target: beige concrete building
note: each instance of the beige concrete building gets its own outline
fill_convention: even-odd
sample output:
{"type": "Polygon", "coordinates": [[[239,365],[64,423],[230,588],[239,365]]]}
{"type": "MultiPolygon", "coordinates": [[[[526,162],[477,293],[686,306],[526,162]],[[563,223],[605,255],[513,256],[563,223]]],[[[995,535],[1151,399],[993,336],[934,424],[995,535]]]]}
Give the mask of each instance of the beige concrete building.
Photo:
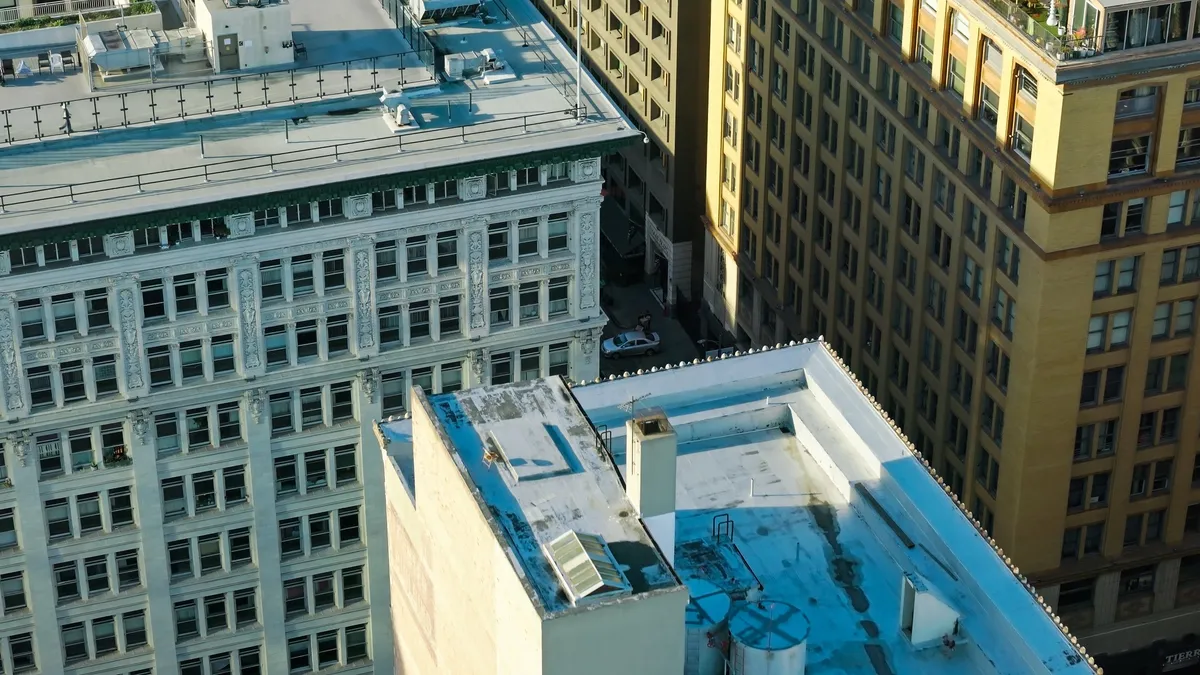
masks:
{"type": "Polygon", "coordinates": [[[609,156],[606,165],[606,203],[603,210],[606,266],[610,279],[641,271],[660,300],[670,305],[698,299],[703,208],[699,196],[703,190],[706,128],[708,8],[705,3],[686,0],[582,0],[582,8],[572,0],[533,0],[567,43],[574,46],[577,28],[583,37],[583,61],[609,95],[650,139],[644,147],[630,146],[621,153],[609,156]]]}
{"type": "Polygon", "coordinates": [[[913,673],[933,675],[1083,675],[1101,672],[982,530],[827,347],[816,342],[574,387],[554,378],[430,395],[414,388],[411,418],[385,421],[375,429],[384,452],[395,672],[410,675],[663,675],[913,673]]]}
{"type": "Polygon", "coordinates": [[[1077,0],[1050,8],[1037,3],[906,0],[723,0],[712,4],[705,296],[712,317],[742,344],[773,344],[792,335],[825,335],[931,462],[1090,644],[1113,653],[1195,632],[1200,613],[1200,471],[1195,464],[1200,421],[1195,312],[1200,283],[1200,162],[1200,67],[1195,5],[1077,0]]]}

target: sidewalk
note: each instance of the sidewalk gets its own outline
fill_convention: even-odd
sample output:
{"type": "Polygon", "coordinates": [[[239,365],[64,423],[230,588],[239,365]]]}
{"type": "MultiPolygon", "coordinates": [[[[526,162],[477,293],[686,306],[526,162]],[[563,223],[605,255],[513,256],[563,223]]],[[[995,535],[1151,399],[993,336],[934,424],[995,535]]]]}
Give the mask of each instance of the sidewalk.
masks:
{"type": "Polygon", "coordinates": [[[661,342],[659,351],[652,356],[624,357],[616,360],[602,358],[600,364],[601,375],[615,374],[685,361],[690,361],[698,356],[697,347],[679,322],[672,317],[664,316],[663,309],[646,285],[617,286],[609,284],[604,287],[604,295],[612,301],[604,305],[604,309],[610,320],[603,333],[604,340],[624,331],[636,328],[638,317],[648,311],[651,315],[651,330],[659,334],[661,342]]]}

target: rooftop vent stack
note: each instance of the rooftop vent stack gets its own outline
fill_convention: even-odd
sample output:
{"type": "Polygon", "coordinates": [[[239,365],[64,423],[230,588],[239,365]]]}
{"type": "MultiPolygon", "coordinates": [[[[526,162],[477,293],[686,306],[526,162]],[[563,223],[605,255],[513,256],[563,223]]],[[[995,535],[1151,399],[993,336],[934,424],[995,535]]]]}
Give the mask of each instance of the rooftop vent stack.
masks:
{"type": "Polygon", "coordinates": [[[675,432],[664,412],[657,407],[637,411],[636,416],[626,423],[628,446],[626,456],[627,495],[670,564],[674,565],[677,442],[675,432]]]}

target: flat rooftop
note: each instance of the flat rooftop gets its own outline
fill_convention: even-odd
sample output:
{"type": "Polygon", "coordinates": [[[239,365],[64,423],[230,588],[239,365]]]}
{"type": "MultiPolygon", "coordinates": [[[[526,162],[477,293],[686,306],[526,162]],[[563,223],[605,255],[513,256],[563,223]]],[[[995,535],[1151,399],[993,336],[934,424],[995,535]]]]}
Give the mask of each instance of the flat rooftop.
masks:
{"type": "MultiPolygon", "coordinates": [[[[1007,563],[824,345],[813,342],[573,387],[571,392],[593,426],[614,430],[609,447],[617,467],[624,468],[628,401],[638,398],[637,408],[660,407],[676,431],[677,477],[674,571],[695,595],[710,596],[714,585],[734,600],[732,630],[750,643],[767,639],[751,625],[772,614],[782,622],[775,640],[807,631],[807,671],[810,675],[1017,674],[1037,673],[1082,675],[1096,671],[1027,584],[1007,563]],[[926,610],[901,623],[906,587],[926,610]],[[942,643],[942,635],[953,635],[953,648],[942,643]],[[738,606],[747,607],[753,616],[738,615],[738,606]]],[[[493,388],[486,387],[430,400],[440,420],[454,422],[452,440],[476,445],[472,455],[458,451],[487,503],[520,514],[519,523],[541,520],[526,504],[549,503],[553,530],[533,533],[539,542],[569,527],[602,528],[615,537],[643,536],[638,525],[614,516],[629,508],[615,475],[619,471],[591,450],[591,428],[556,386],[539,382],[493,388]],[[491,418],[520,416],[523,425],[577,426],[580,459],[590,459],[586,472],[559,488],[555,478],[532,482],[534,490],[506,487],[498,472],[483,470],[476,409],[507,410],[491,418]]],[[[380,425],[390,449],[411,446],[411,422],[401,419],[380,425]]]]}
{"type": "Polygon", "coordinates": [[[586,144],[629,139],[638,134],[585,71],[580,94],[588,122],[578,125],[574,117],[575,58],[527,0],[487,0],[485,16],[428,26],[414,49],[375,0],[291,0],[294,39],[305,44],[309,57],[281,69],[236,74],[90,95],[81,73],[13,79],[4,90],[11,140],[6,146],[0,129],[0,235],[206,203],[258,193],[275,192],[586,144]],[[492,50],[515,77],[490,84],[478,78],[452,83],[433,78],[429,44],[450,53],[492,50]],[[417,124],[395,133],[385,121],[379,99],[383,87],[404,90],[417,124]],[[74,133],[68,138],[58,130],[62,118],[60,102],[69,100],[74,133]]]}
{"type": "Polygon", "coordinates": [[[548,615],[571,608],[544,549],[567,533],[601,537],[627,578],[628,588],[611,596],[634,595],[661,588],[678,587],[678,583],[641,522],[587,418],[562,381],[555,378],[461,391],[428,398],[434,420],[442,427],[463,467],[505,536],[507,548],[529,582],[536,601],[548,615]]]}

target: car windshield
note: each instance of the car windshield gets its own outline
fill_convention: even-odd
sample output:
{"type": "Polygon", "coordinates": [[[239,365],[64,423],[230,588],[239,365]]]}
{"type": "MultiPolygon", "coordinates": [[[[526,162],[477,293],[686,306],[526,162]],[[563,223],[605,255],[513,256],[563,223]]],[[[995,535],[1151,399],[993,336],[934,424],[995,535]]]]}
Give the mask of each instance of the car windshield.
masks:
{"type": "Polygon", "coordinates": [[[631,333],[618,334],[614,339],[614,344],[619,347],[627,345],[633,342],[638,337],[637,334],[631,333]]]}

